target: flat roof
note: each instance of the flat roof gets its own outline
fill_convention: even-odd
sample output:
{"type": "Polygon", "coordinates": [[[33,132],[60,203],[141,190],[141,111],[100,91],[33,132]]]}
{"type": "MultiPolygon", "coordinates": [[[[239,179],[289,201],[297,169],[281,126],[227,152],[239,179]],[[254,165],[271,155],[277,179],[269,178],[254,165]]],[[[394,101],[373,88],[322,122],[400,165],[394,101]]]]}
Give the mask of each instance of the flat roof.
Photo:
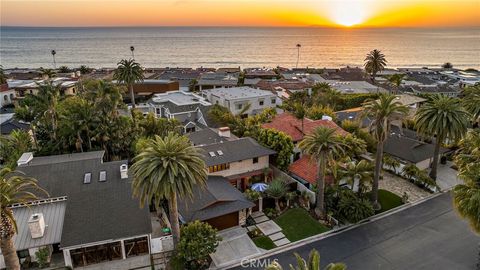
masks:
{"type": "Polygon", "coordinates": [[[214,89],[204,90],[204,93],[208,93],[214,96],[221,97],[229,100],[236,99],[240,99],[257,97],[261,97],[276,96],[270,91],[257,89],[250,87],[233,87],[231,88],[216,88],[214,89]]]}
{"type": "Polygon", "coordinates": [[[168,92],[159,94],[155,94],[152,98],[152,101],[156,103],[170,102],[178,106],[196,104],[201,104],[206,106],[211,105],[210,103],[205,100],[205,98],[195,94],[189,92],[179,91],[170,91],[168,92]]]}

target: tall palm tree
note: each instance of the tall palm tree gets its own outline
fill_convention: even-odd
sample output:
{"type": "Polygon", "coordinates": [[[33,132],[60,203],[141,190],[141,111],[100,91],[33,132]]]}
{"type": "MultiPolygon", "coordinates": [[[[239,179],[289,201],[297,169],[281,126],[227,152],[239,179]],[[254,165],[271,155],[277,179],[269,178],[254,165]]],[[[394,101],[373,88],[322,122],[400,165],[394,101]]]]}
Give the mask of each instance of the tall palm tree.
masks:
{"type": "Polygon", "coordinates": [[[396,74],[392,75],[387,77],[389,78],[387,78],[390,84],[395,88],[395,93],[393,94],[397,94],[403,80],[405,76],[405,74],[396,74]]]}
{"type": "Polygon", "coordinates": [[[143,70],[140,64],[133,59],[128,60],[124,59],[117,63],[117,68],[114,73],[114,79],[118,81],[118,83],[123,83],[129,88],[130,96],[133,108],[136,108],[135,102],[135,98],[133,88],[133,84],[144,81],[144,77],[143,70]]]}
{"type": "Polygon", "coordinates": [[[378,200],[378,184],[381,172],[383,160],[383,150],[384,144],[390,133],[391,122],[407,114],[408,110],[409,109],[396,100],[394,95],[385,95],[380,95],[379,99],[375,100],[369,100],[363,105],[364,109],[364,115],[372,119],[370,126],[370,130],[377,143],[375,162],[375,168],[374,179],[372,187],[372,203],[377,211],[380,207],[378,200]]]}
{"type": "Polygon", "coordinates": [[[206,169],[200,150],[192,145],[188,138],[172,133],[163,138],[157,136],[144,142],[139,154],[133,159],[134,163],[132,167],[134,175],[134,179],[132,184],[134,196],[139,197],[141,206],[153,201],[158,209],[162,200],[167,199],[169,203],[170,221],[172,225],[172,231],[175,245],[177,244],[180,236],[179,220],[177,204],[177,196],[182,198],[192,196],[193,187],[197,185],[204,186],[207,178],[206,169]]]}
{"type": "Polygon", "coordinates": [[[48,69],[40,68],[40,72],[42,76],[47,78],[47,80],[49,80],[55,77],[56,76],[56,72],[54,70],[50,69],[48,69]]]}
{"type": "Polygon", "coordinates": [[[13,237],[18,232],[16,221],[10,206],[14,204],[23,204],[32,201],[38,200],[37,194],[43,194],[48,195],[46,191],[39,187],[35,179],[26,177],[18,172],[14,172],[7,168],[3,168],[0,172],[0,225],[0,246],[5,262],[7,270],[8,269],[20,270],[20,266],[19,261],[14,244],[13,237]]]}
{"type": "Polygon", "coordinates": [[[287,189],[285,183],[280,179],[274,179],[269,185],[265,192],[266,192],[267,195],[275,200],[275,206],[277,211],[279,212],[281,211],[279,203],[279,199],[280,199],[286,195],[287,189]]]}
{"type": "Polygon", "coordinates": [[[53,64],[55,70],[56,68],[56,58],[55,60],[56,51],[55,50],[51,50],[51,52],[53,59],[53,64]]]}
{"type": "Polygon", "coordinates": [[[335,129],[323,127],[319,127],[314,130],[312,134],[305,136],[303,140],[300,142],[299,146],[304,152],[312,157],[317,162],[318,170],[315,214],[322,219],[324,216],[324,196],[325,182],[326,166],[328,161],[344,155],[346,147],[347,147],[335,133],[335,129]]]}
{"type": "Polygon", "coordinates": [[[465,108],[468,112],[470,112],[473,117],[473,122],[475,122],[479,123],[480,121],[480,84],[477,84],[477,85],[465,88],[463,91],[464,97],[462,100],[462,103],[465,108]]]}
{"type": "Polygon", "coordinates": [[[370,184],[373,179],[373,165],[368,161],[363,159],[359,161],[348,160],[344,168],[340,169],[340,172],[343,177],[347,177],[349,183],[353,189],[355,183],[358,179],[358,191],[361,195],[365,189],[366,184],[370,184]]]}
{"type": "Polygon", "coordinates": [[[134,56],[134,50],[135,50],[134,46],[130,46],[130,50],[132,55],[132,59],[136,58],[134,56]]]}
{"type": "Polygon", "coordinates": [[[33,102],[33,109],[35,117],[34,122],[38,122],[42,118],[50,123],[51,133],[51,138],[55,141],[57,137],[58,117],[58,104],[60,100],[60,85],[53,86],[52,82],[46,82],[48,83],[38,85],[38,91],[36,95],[30,95],[29,98],[31,98],[33,102]]]}
{"type": "Polygon", "coordinates": [[[296,118],[300,120],[301,120],[301,130],[302,134],[306,134],[304,132],[304,120],[306,116],[306,109],[304,104],[300,103],[295,103],[293,107],[293,113],[296,118]]]}
{"type": "Polygon", "coordinates": [[[384,155],[383,160],[383,164],[388,167],[391,168],[394,173],[398,172],[397,171],[397,168],[401,166],[400,165],[401,163],[395,158],[389,155],[384,155]]]}
{"type": "Polygon", "coordinates": [[[459,99],[440,95],[435,95],[418,109],[415,116],[415,125],[419,133],[428,136],[436,136],[436,140],[432,167],[430,173],[430,177],[435,180],[437,176],[437,170],[439,158],[440,145],[447,140],[452,141],[457,141],[465,134],[469,125],[469,113],[462,107],[459,99]]]}
{"type": "Polygon", "coordinates": [[[296,68],[298,68],[299,60],[300,52],[301,44],[296,44],[297,51],[297,55],[296,68]]]}
{"type": "Polygon", "coordinates": [[[385,55],[379,50],[375,49],[371,51],[366,55],[366,56],[364,65],[365,69],[371,76],[373,83],[375,83],[375,77],[377,73],[383,70],[387,64],[387,59],[386,61],[385,55]]]}
{"type": "MultiPolygon", "coordinates": [[[[294,253],[296,260],[297,264],[296,266],[290,265],[290,269],[295,270],[321,270],[320,255],[317,250],[313,249],[310,253],[307,261],[301,257],[298,253],[294,253]]],[[[323,270],[346,270],[347,268],[345,264],[341,263],[329,263],[323,270]]],[[[283,270],[282,266],[276,262],[268,266],[264,270],[283,270]]]]}

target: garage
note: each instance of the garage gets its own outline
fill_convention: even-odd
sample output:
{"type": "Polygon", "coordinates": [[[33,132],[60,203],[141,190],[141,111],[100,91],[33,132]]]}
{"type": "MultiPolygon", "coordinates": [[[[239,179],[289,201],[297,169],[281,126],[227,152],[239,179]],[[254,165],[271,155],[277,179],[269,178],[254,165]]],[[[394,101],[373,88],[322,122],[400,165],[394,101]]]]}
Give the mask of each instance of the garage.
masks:
{"type": "Polygon", "coordinates": [[[232,227],[237,226],[238,224],[239,217],[238,216],[239,212],[235,212],[228,214],[224,215],[214,218],[206,220],[205,221],[215,228],[219,230],[223,230],[232,227]]]}

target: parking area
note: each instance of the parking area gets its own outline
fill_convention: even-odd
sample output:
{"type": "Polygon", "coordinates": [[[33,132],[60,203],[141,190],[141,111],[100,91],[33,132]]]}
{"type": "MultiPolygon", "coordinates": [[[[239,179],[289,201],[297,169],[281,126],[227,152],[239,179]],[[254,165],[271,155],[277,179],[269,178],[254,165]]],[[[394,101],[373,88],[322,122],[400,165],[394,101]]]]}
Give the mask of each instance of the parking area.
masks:
{"type": "Polygon", "coordinates": [[[247,234],[247,230],[244,228],[238,227],[233,228],[222,231],[218,234],[223,240],[219,244],[215,253],[210,255],[212,259],[213,263],[212,268],[217,268],[228,265],[234,262],[239,262],[243,259],[252,256],[261,254],[261,252],[253,242],[247,234]]]}

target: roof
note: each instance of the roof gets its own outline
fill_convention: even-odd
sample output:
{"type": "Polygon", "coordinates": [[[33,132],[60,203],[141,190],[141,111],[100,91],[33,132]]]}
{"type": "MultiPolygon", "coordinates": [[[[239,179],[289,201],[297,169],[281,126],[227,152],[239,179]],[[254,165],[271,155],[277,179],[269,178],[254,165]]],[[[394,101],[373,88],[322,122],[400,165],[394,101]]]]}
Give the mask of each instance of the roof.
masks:
{"type": "Polygon", "coordinates": [[[214,72],[213,72],[208,72],[200,75],[200,77],[198,80],[197,85],[205,85],[224,86],[236,86],[238,82],[238,78],[239,74],[237,73],[214,72]]]}
{"type": "Polygon", "coordinates": [[[294,91],[303,90],[307,89],[312,88],[313,84],[314,83],[306,82],[298,79],[294,79],[292,80],[280,80],[274,81],[262,80],[258,82],[255,86],[259,88],[264,90],[275,91],[285,89],[285,90],[294,91]]]}
{"type": "Polygon", "coordinates": [[[402,94],[400,95],[396,95],[396,101],[400,102],[403,105],[407,106],[412,105],[426,101],[426,99],[418,96],[407,94],[402,94]]]}
{"type": "Polygon", "coordinates": [[[172,91],[168,92],[159,94],[155,94],[152,98],[152,102],[157,103],[171,102],[172,103],[177,106],[197,104],[208,105],[212,105],[208,102],[204,100],[206,99],[202,97],[193,93],[181,91],[172,91]]]}
{"type": "Polygon", "coordinates": [[[17,170],[24,172],[28,176],[36,178],[40,186],[47,190],[51,197],[67,196],[67,205],[65,213],[65,219],[60,243],[62,248],[102,241],[130,237],[151,233],[151,225],[148,208],[140,209],[138,200],[132,197],[131,178],[125,179],[120,179],[120,166],[127,163],[127,161],[101,162],[102,151],[66,155],[35,158],[27,165],[18,166],[17,170]],[[85,173],[91,173],[91,179],[90,184],[83,184],[85,173]],[[106,171],[106,181],[100,182],[99,175],[101,171],[106,171]]]}
{"type": "Polygon", "coordinates": [[[327,81],[330,86],[335,89],[342,92],[343,93],[375,93],[379,91],[383,92],[384,90],[380,87],[371,84],[365,81],[327,81]]]}
{"type": "Polygon", "coordinates": [[[222,88],[218,88],[206,90],[202,91],[209,96],[213,96],[220,97],[226,100],[231,100],[244,99],[260,97],[276,97],[272,92],[253,88],[251,87],[246,86],[242,87],[222,88]]]}
{"type": "Polygon", "coordinates": [[[221,141],[226,140],[225,138],[221,137],[218,133],[213,130],[209,128],[206,128],[201,130],[190,133],[187,133],[186,135],[194,145],[203,145],[221,142],[221,141]]]}
{"type": "MultiPolygon", "coordinates": [[[[299,141],[303,139],[304,135],[301,130],[302,125],[301,120],[289,113],[284,113],[280,114],[277,114],[270,122],[262,124],[262,128],[271,128],[283,132],[291,137],[294,142],[299,141]]],[[[338,135],[343,135],[348,133],[345,131],[332,121],[328,120],[313,120],[306,118],[304,120],[304,134],[310,134],[316,128],[321,126],[336,129],[338,135]]]]}
{"type": "Polygon", "coordinates": [[[53,244],[60,243],[64,221],[64,218],[67,201],[63,198],[47,201],[27,206],[23,205],[22,206],[12,207],[13,214],[17,223],[18,232],[14,237],[14,245],[17,250],[21,250],[53,244]],[[46,227],[42,237],[33,239],[30,232],[28,222],[31,216],[36,213],[41,213],[43,214],[46,227]]]}
{"type": "MultiPolygon", "coordinates": [[[[384,147],[384,152],[401,159],[413,163],[417,163],[428,159],[433,158],[434,148],[434,144],[423,142],[403,135],[397,134],[392,134],[386,141],[384,147]]],[[[450,151],[448,149],[441,147],[440,154],[450,151]]]]}
{"type": "Polygon", "coordinates": [[[22,122],[17,120],[13,118],[10,119],[0,124],[0,131],[2,135],[9,135],[12,131],[17,130],[21,130],[26,131],[30,129],[30,124],[28,123],[22,122]]]}
{"type": "Polygon", "coordinates": [[[226,178],[219,176],[208,176],[207,184],[205,188],[203,188],[198,185],[194,186],[193,191],[193,198],[179,198],[178,208],[184,222],[188,222],[196,220],[205,220],[217,217],[244,209],[246,209],[254,206],[254,203],[250,202],[239,190],[232,186],[226,178]]]}
{"type": "MultiPolygon", "coordinates": [[[[289,172],[297,177],[302,179],[311,184],[316,184],[318,169],[318,165],[317,167],[316,161],[307,155],[303,155],[301,158],[289,165],[289,172]]],[[[330,184],[333,183],[333,178],[330,176],[326,176],[326,183],[330,184]]]]}
{"type": "Polygon", "coordinates": [[[200,146],[198,147],[204,151],[204,158],[206,166],[210,166],[227,163],[235,162],[252,158],[271,155],[276,153],[276,152],[261,145],[253,139],[248,137],[244,137],[236,140],[229,141],[225,141],[217,143],[206,145],[200,146]],[[215,155],[213,156],[209,153],[211,152],[215,155]]]}
{"type": "Polygon", "coordinates": [[[337,116],[336,119],[340,122],[345,121],[343,120],[357,121],[361,120],[361,127],[365,127],[369,126],[371,122],[370,118],[366,117],[362,117],[363,107],[355,107],[357,108],[353,108],[345,110],[335,112],[336,116],[337,116]]]}

